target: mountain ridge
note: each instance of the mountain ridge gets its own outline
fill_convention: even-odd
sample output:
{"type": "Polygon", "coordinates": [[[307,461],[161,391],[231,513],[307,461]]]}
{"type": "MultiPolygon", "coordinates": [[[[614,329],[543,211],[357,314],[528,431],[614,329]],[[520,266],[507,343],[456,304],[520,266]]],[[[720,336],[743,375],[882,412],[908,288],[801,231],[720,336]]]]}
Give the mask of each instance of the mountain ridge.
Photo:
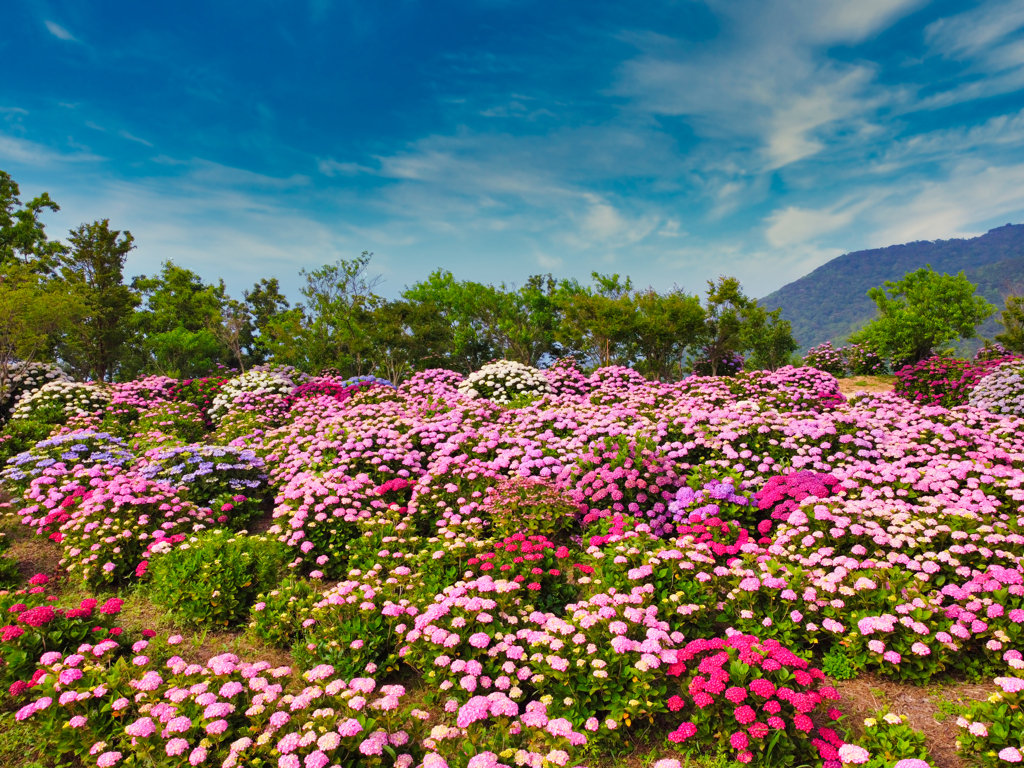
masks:
{"type": "MultiPolygon", "coordinates": [[[[962,270],[970,281],[978,285],[978,292],[1002,310],[1005,295],[1016,283],[1018,289],[1024,286],[1024,224],[1007,224],[974,238],[929,241],[925,240],[842,254],[758,301],[769,309],[782,308],[782,317],[792,322],[794,335],[803,350],[827,341],[840,344],[852,331],[875,317],[875,305],[866,295],[868,289],[930,264],[935,271],[955,274],[962,270]]],[[[995,320],[998,313],[979,328],[979,335],[990,337],[1001,330],[995,320]]]]}

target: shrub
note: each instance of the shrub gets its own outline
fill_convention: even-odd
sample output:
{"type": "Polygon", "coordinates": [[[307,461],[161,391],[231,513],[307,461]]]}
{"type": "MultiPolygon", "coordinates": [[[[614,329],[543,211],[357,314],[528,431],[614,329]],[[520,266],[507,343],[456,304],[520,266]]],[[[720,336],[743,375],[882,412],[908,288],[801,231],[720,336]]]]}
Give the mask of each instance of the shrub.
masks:
{"type": "Polygon", "coordinates": [[[0,434],[0,463],[7,464],[11,458],[29,450],[36,444],[50,436],[54,426],[49,424],[32,420],[8,421],[0,434]]]}
{"type": "Polygon", "coordinates": [[[513,361],[503,360],[487,364],[458,384],[458,391],[471,398],[484,398],[500,404],[508,404],[513,400],[522,396],[549,393],[553,390],[541,370],[513,361]]]}
{"type": "MultiPolygon", "coordinates": [[[[343,675],[373,675],[379,670],[387,672],[397,668],[397,637],[395,629],[406,609],[385,600],[395,589],[385,589],[379,574],[383,567],[379,566],[366,572],[355,570],[350,573],[351,579],[340,582],[322,596],[313,608],[306,636],[298,641],[292,651],[297,663],[307,668],[321,664],[330,664],[343,675]]],[[[394,579],[409,582],[410,568],[400,566],[394,579]]]]}
{"type": "Polygon", "coordinates": [[[229,378],[221,375],[215,375],[204,378],[183,380],[172,386],[169,393],[171,400],[190,403],[198,408],[209,426],[211,423],[208,415],[214,399],[229,378]]]}
{"type": "Polygon", "coordinates": [[[591,389],[591,383],[587,376],[578,369],[576,361],[572,358],[559,358],[548,368],[544,370],[544,374],[555,394],[581,396],[588,394],[591,389]]]}
{"type": "MultiPolygon", "coordinates": [[[[223,418],[232,408],[236,398],[245,393],[261,395],[278,395],[284,397],[289,396],[296,387],[292,379],[269,372],[257,371],[250,371],[235,378],[225,382],[213,398],[208,412],[211,419],[216,422],[223,418]]],[[[246,400],[241,400],[239,407],[245,408],[246,400]]]]}
{"type": "Polygon", "coordinates": [[[929,756],[924,734],[907,725],[907,717],[880,711],[864,721],[864,733],[857,743],[871,754],[870,760],[864,764],[866,768],[889,768],[902,760],[927,760],[929,756]]]}
{"type": "Polygon", "coordinates": [[[70,470],[78,467],[87,468],[100,465],[127,469],[136,459],[123,441],[104,432],[80,431],[55,436],[39,442],[28,451],[18,455],[7,461],[8,467],[0,473],[0,482],[6,489],[21,493],[28,489],[33,479],[41,477],[46,469],[60,464],[70,470]]]}
{"type": "MultiPolygon", "coordinates": [[[[702,483],[699,479],[691,478],[689,484],[679,489],[674,498],[669,504],[665,516],[653,519],[651,523],[652,532],[656,535],[671,535],[680,526],[702,522],[709,518],[719,518],[731,521],[735,520],[742,525],[752,525],[757,523],[756,516],[751,514],[753,507],[750,498],[737,493],[736,481],[730,478],[702,483]]],[[[740,491],[744,489],[740,482],[740,491]]]]}
{"type": "Polygon", "coordinates": [[[408,768],[420,761],[423,724],[431,715],[403,704],[405,689],[399,685],[378,686],[373,678],[340,679],[329,665],[310,669],[300,678],[288,667],[276,667],[264,661],[246,663],[233,654],[217,655],[200,664],[190,664],[174,653],[181,636],[138,641],[130,662],[102,643],[70,657],[55,653],[44,656],[38,697],[15,714],[16,721],[30,719],[38,726],[48,754],[58,765],[89,764],[107,768],[116,764],[179,768],[184,765],[271,766],[294,768],[330,765],[332,759],[349,766],[381,765],[408,768]]]}
{"type": "Polygon", "coordinates": [[[279,647],[287,647],[313,623],[311,615],[313,607],[320,599],[320,595],[314,583],[307,579],[288,575],[275,589],[259,594],[251,610],[249,626],[249,632],[268,644],[279,647]]]}
{"type": "Polygon", "coordinates": [[[843,350],[834,348],[830,340],[808,350],[803,359],[804,365],[818,369],[837,377],[842,377],[845,373],[847,366],[847,360],[843,350]]]}
{"type": "Polygon", "coordinates": [[[1010,676],[996,677],[995,682],[1002,691],[992,694],[985,702],[975,702],[969,705],[957,721],[957,725],[961,730],[958,741],[958,749],[968,754],[981,765],[991,768],[1024,761],[1024,667],[1024,661],[1019,651],[1011,650],[1004,653],[1004,659],[1013,671],[1010,676]]]}
{"type": "MultiPolygon", "coordinates": [[[[200,441],[206,433],[206,425],[201,410],[194,404],[185,401],[163,402],[141,412],[132,427],[137,439],[146,442],[146,435],[153,434],[171,435],[185,443],[194,443],[200,441]]],[[[154,444],[157,445],[164,440],[161,439],[154,444]]]]}
{"type": "Polygon", "coordinates": [[[16,560],[5,555],[10,548],[10,542],[5,532],[0,531],[0,588],[12,586],[20,580],[20,576],[18,568],[18,564],[16,560]]]}
{"type": "Polygon", "coordinates": [[[986,340],[981,348],[978,349],[973,358],[976,361],[987,361],[1003,359],[1013,355],[1005,346],[997,342],[986,340]]]}
{"type": "Polygon", "coordinates": [[[15,405],[11,414],[11,420],[33,420],[53,424],[61,424],[74,415],[102,412],[109,402],[110,396],[106,388],[95,384],[64,381],[52,381],[37,390],[24,394],[15,405]]]}
{"type": "Polygon", "coordinates": [[[245,621],[259,594],[278,584],[287,555],[287,548],[271,538],[219,530],[212,530],[193,536],[167,553],[155,556],[150,562],[150,593],[154,602],[179,619],[197,625],[235,626],[245,621]]]}
{"type": "MultiPolygon", "coordinates": [[[[39,678],[33,675],[39,658],[44,652],[76,649],[84,642],[99,643],[121,635],[122,630],[114,625],[124,600],[111,598],[101,604],[94,598],[84,598],[76,608],[56,607],[57,597],[47,595],[45,586],[39,585],[13,592],[0,592],[0,615],[8,625],[0,627],[0,687],[8,688],[11,695],[18,696],[37,683],[39,678]]],[[[33,580],[40,582],[47,578],[38,574],[33,580]]]]}
{"type": "Polygon", "coordinates": [[[140,474],[146,478],[188,488],[188,496],[200,506],[211,508],[221,523],[229,523],[236,530],[249,521],[259,510],[259,505],[267,488],[267,476],[264,471],[265,462],[251,450],[232,446],[193,446],[174,447],[161,451],[151,457],[152,463],[140,470],[140,474]]]}
{"type": "Polygon", "coordinates": [[[842,349],[847,372],[852,376],[875,375],[882,375],[888,370],[884,359],[877,351],[865,344],[852,344],[842,349]]]}
{"type": "Polygon", "coordinates": [[[467,578],[471,573],[473,578],[487,575],[520,584],[527,590],[526,597],[538,610],[560,613],[566,604],[575,598],[578,588],[569,581],[574,566],[568,547],[557,545],[543,535],[526,535],[518,533],[497,542],[467,560],[467,578]]]}
{"type": "Polygon", "coordinates": [[[556,540],[577,528],[576,515],[580,509],[558,489],[537,479],[515,476],[503,479],[487,492],[482,507],[490,525],[489,530],[492,536],[510,536],[516,533],[539,534],[556,540]]]}
{"type": "Polygon", "coordinates": [[[9,380],[5,382],[0,381],[0,416],[6,418],[14,404],[24,395],[35,391],[48,383],[59,381],[71,381],[70,377],[58,366],[43,362],[22,362],[12,361],[9,365],[8,375],[9,380]]]}
{"type": "Polygon", "coordinates": [[[945,357],[931,357],[916,364],[903,367],[896,372],[896,381],[894,391],[899,395],[920,405],[936,405],[948,408],[967,404],[971,391],[984,374],[984,369],[965,360],[945,357]]]}
{"type": "Polygon", "coordinates": [[[754,495],[759,509],[773,520],[787,521],[790,514],[800,506],[800,502],[807,498],[826,498],[832,495],[841,481],[833,475],[804,470],[785,475],[777,475],[770,477],[754,495]]]}
{"type": "Polygon", "coordinates": [[[970,393],[969,405],[998,414],[1024,416],[1024,359],[1010,362],[1002,362],[996,369],[984,376],[970,393]]]}
{"type": "Polygon", "coordinates": [[[94,586],[118,584],[144,575],[147,567],[146,557],[149,552],[164,550],[211,523],[210,512],[178,497],[176,488],[137,476],[116,474],[112,478],[78,477],[77,481],[97,482],[86,492],[80,485],[77,493],[68,497],[65,504],[36,523],[43,524],[60,524],[59,530],[49,536],[64,549],[61,564],[71,574],[94,586]]]}
{"type": "MultiPolygon", "coordinates": [[[[745,364],[745,359],[743,355],[737,352],[729,352],[719,362],[717,368],[717,376],[733,376],[743,371],[745,364]]],[[[712,376],[712,364],[703,353],[691,360],[690,369],[696,376],[712,376]]]]}
{"type": "Polygon", "coordinates": [[[838,720],[842,714],[827,702],[840,700],[836,690],[822,685],[824,674],[773,640],[761,642],[754,636],[736,634],[726,638],[698,639],[689,642],[677,656],[676,665],[668,670],[668,675],[679,675],[678,693],[668,700],[668,709],[681,713],[682,721],[669,736],[669,740],[681,744],[684,750],[717,746],[739,762],[756,766],[818,763],[836,766],[842,741],[832,728],[815,725],[811,715],[820,710],[819,722],[838,720]]]}

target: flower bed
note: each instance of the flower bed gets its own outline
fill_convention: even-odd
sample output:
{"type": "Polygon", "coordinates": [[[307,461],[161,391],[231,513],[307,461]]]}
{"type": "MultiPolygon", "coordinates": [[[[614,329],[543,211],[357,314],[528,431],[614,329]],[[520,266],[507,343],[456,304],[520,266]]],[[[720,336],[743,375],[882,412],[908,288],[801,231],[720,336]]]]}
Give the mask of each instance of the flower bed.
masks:
{"type": "Polygon", "coordinates": [[[22,522],[61,545],[70,575],[98,588],[147,581],[187,621],[249,626],[250,636],[288,650],[305,677],[229,657],[187,664],[164,639],[48,647],[25,644],[16,680],[34,683],[18,716],[39,722],[57,758],[104,766],[214,764],[328,768],[332,765],[567,766],[613,757],[644,739],[672,765],[679,752],[720,755],[745,765],[826,767],[922,760],[919,739],[892,721],[853,744],[821,669],[849,678],[867,672],[922,685],[962,678],[1001,681],[999,697],[962,712],[962,748],[988,766],[1011,763],[1024,747],[1018,741],[1020,648],[1024,645],[1024,419],[981,402],[953,409],[889,394],[843,399],[831,374],[803,367],[659,384],[619,366],[602,369],[584,381],[562,364],[550,390],[519,398],[503,383],[501,403],[474,396],[456,372],[426,371],[397,389],[376,384],[339,398],[332,379],[315,380],[296,396],[238,391],[212,437],[198,428],[202,405],[182,405],[211,391],[211,385],[158,388],[191,395],[142,410],[126,446],[172,432],[184,445],[140,455],[111,439],[84,432],[44,440],[0,478],[22,522]],[[263,539],[205,530],[242,525],[262,494],[274,496],[274,518],[263,539]],[[396,683],[422,677],[423,716],[406,710],[396,683]],[[278,409],[248,432],[263,397],[278,409]],[[214,446],[192,441],[222,439],[235,429],[243,446],[214,446]]]}

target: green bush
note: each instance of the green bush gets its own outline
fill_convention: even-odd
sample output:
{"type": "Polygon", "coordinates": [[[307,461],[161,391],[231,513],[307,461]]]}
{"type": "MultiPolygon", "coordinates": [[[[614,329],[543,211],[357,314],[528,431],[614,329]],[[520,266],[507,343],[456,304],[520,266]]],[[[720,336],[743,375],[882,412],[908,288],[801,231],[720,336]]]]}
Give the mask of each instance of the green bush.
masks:
{"type": "Polygon", "coordinates": [[[303,623],[311,619],[312,608],[319,601],[320,597],[313,582],[306,579],[288,576],[275,589],[257,596],[257,601],[252,608],[249,629],[254,636],[271,645],[279,647],[286,647],[304,631],[303,623]]]}
{"type": "Polygon", "coordinates": [[[33,419],[8,422],[0,434],[0,466],[5,466],[10,458],[29,450],[35,445],[48,437],[53,429],[52,425],[43,421],[37,421],[33,419]]]}
{"type": "Polygon", "coordinates": [[[140,413],[133,427],[133,432],[139,435],[150,432],[156,432],[173,435],[181,439],[185,444],[199,442],[207,432],[202,411],[194,404],[185,401],[162,403],[140,413]]]}
{"type": "Polygon", "coordinates": [[[280,580],[283,566],[288,558],[288,548],[276,541],[263,536],[253,536],[221,530],[213,530],[191,538],[165,554],[155,557],[150,564],[152,600],[177,618],[189,623],[200,625],[234,626],[244,622],[258,595],[274,587],[280,580]]]}
{"type": "Polygon", "coordinates": [[[925,760],[929,757],[924,734],[907,725],[907,717],[885,712],[876,712],[874,716],[864,721],[865,731],[858,743],[870,752],[871,758],[864,768],[889,768],[901,760],[925,760]]]}

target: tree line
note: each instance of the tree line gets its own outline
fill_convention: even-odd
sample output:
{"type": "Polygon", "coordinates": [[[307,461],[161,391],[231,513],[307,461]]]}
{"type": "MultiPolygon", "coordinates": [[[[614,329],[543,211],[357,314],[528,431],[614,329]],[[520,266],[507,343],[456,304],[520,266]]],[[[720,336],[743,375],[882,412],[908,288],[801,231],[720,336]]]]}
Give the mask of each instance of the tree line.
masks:
{"type": "MultiPolygon", "coordinates": [[[[154,373],[193,379],[219,367],[244,369],[273,360],[316,374],[327,370],[346,376],[374,374],[398,382],[418,370],[440,367],[467,373],[496,358],[542,367],[560,358],[574,358],[583,370],[614,364],[628,365],[654,379],[674,380],[694,372],[715,375],[732,372],[743,357],[747,368],[776,369],[793,361],[798,345],[789,322],[745,294],[738,279],[722,276],[699,295],[675,286],[663,291],[635,286],[628,277],[592,272],[590,283],[533,274],[521,286],[461,281],[440,268],[390,300],[377,293],[382,279],[373,273],[370,252],[302,272],[301,301],[293,306],[283,294],[277,278],[262,278],[238,298],[230,296],[222,280],[208,284],[197,273],[167,261],[156,275],[124,278],[125,259],[136,246],[131,232],[113,229],[106,218],[71,230],[65,243],[48,237],[40,216],[60,209],[46,192],[22,204],[17,183],[0,170],[0,380],[13,359],[52,360],[84,380],[127,380],[154,373]]],[[[917,361],[956,337],[967,338],[994,309],[976,295],[964,276],[939,275],[927,268],[871,292],[879,316],[854,337],[896,361],[917,361]]],[[[1010,296],[1003,317],[1007,347],[1024,349],[1024,300],[1010,296]]]]}
{"type": "Polygon", "coordinates": [[[136,246],[131,232],[115,230],[105,218],[70,231],[66,244],[49,238],[39,216],[60,207],[45,193],[22,204],[18,185],[0,170],[0,359],[51,359],[78,376],[95,380],[127,380],[151,373],[196,378],[219,366],[242,369],[273,360],[315,373],[330,369],[344,375],[373,374],[398,381],[418,370],[439,366],[467,373],[494,359],[509,359],[536,366],[572,356],[584,369],[622,363],[660,380],[677,379],[698,365],[715,375],[737,354],[746,355],[753,367],[775,369],[786,364],[797,347],[789,323],[744,294],[738,279],[725,277],[710,283],[702,297],[677,287],[662,291],[636,287],[628,277],[592,273],[592,283],[533,274],[521,286],[461,281],[440,268],[391,300],[378,294],[381,278],[373,274],[370,252],[302,272],[301,302],[293,306],[282,293],[278,278],[263,278],[237,298],[229,295],[222,280],[208,284],[197,273],[167,261],[156,275],[125,279],[125,259],[136,246]]]}

